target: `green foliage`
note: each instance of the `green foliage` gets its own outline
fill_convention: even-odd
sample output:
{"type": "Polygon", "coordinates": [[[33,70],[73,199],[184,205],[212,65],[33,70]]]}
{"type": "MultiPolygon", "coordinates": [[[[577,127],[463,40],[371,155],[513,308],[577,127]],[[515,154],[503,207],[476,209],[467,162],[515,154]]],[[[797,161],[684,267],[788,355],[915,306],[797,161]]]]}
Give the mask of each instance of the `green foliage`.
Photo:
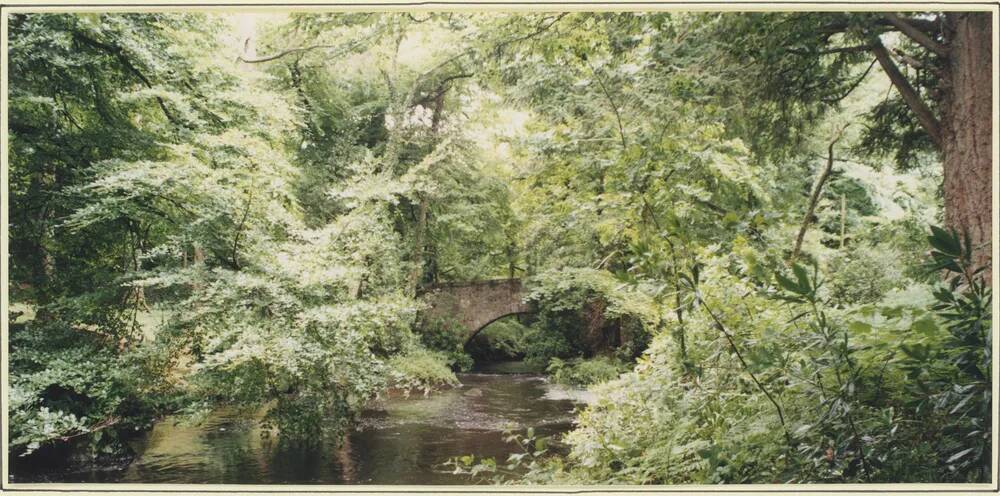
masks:
{"type": "Polygon", "coordinates": [[[46,444],[95,432],[110,426],[121,428],[141,428],[149,425],[155,412],[167,405],[176,392],[163,374],[169,360],[165,350],[148,348],[118,352],[113,341],[92,331],[76,329],[64,322],[35,320],[24,324],[13,324],[10,342],[10,365],[17,373],[11,378],[8,414],[11,420],[11,449],[22,457],[46,444]]]}
{"type": "Polygon", "coordinates": [[[605,382],[615,379],[622,373],[627,371],[626,364],[619,360],[603,356],[590,359],[578,359],[562,360],[553,356],[546,369],[552,380],[558,383],[571,385],[584,386],[605,382]]]}
{"type": "MultiPolygon", "coordinates": [[[[552,438],[536,435],[533,428],[528,428],[523,435],[516,433],[513,426],[506,426],[503,432],[503,442],[516,446],[518,451],[509,455],[505,461],[501,463],[490,457],[478,458],[474,455],[465,455],[451,458],[442,465],[457,475],[461,474],[469,476],[476,482],[486,482],[496,484],[506,484],[517,483],[525,477],[536,477],[555,467],[552,462],[558,463],[558,458],[551,457],[552,438]]],[[[532,482],[550,482],[550,480],[537,479],[532,482]]]]}
{"type": "Polygon", "coordinates": [[[473,365],[473,358],[466,352],[464,334],[456,329],[457,322],[444,320],[429,322],[420,322],[418,326],[418,333],[421,342],[427,349],[439,351],[445,354],[447,363],[456,371],[468,371],[473,365]]]}
{"type": "MultiPolygon", "coordinates": [[[[169,377],[171,387],[196,410],[208,405],[270,406],[266,420],[289,438],[336,437],[353,414],[387,385],[390,370],[385,361],[410,346],[417,303],[404,292],[406,268],[389,201],[361,201],[318,222],[304,216],[297,187],[299,170],[283,149],[299,125],[286,95],[262,87],[249,72],[235,69],[218,42],[221,23],[206,16],[140,15],[28,15],[17,17],[14,90],[25,102],[38,100],[29,92],[65,92],[66,103],[54,125],[84,141],[55,139],[37,125],[33,108],[17,107],[13,172],[19,179],[13,206],[20,212],[50,212],[16,235],[27,251],[42,246],[41,259],[17,254],[18,278],[27,282],[41,314],[111,343],[79,365],[124,369],[101,361],[162,354],[166,357],[148,380],[152,384],[169,377]],[[166,324],[144,344],[137,316],[151,300],[166,312],[166,324]],[[53,149],[66,159],[57,164],[36,153],[40,146],[53,149]],[[101,153],[89,157],[76,152],[82,142],[101,153]]],[[[25,412],[37,411],[38,391],[49,386],[22,378],[25,412]]],[[[41,352],[73,353],[77,344],[31,341],[23,349],[41,352]]],[[[163,392],[154,391],[143,401],[163,402],[163,392]]],[[[26,425],[45,425],[44,419],[19,418],[26,425]]],[[[94,385],[115,384],[95,372],[94,385]]],[[[78,428],[67,422],[51,438],[78,428]]],[[[325,183],[322,188],[345,190],[348,185],[325,183]]],[[[114,402],[102,407],[106,416],[115,410],[114,402]]],[[[37,435],[18,438],[31,443],[37,435]]]]}
{"type": "MultiPolygon", "coordinates": [[[[704,29],[689,38],[689,43],[705,43],[711,41],[719,53],[721,64],[734,67],[721,93],[742,110],[729,113],[728,127],[739,136],[743,137],[758,154],[779,159],[795,153],[807,138],[809,129],[820,122],[829,112],[838,110],[868,77],[876,63],[869,47],[885,33],[885,20],[877,13],[772,12],[766,13],[707,15],[703,17],[704,29]]],[[[897,91],[872,103],[862,110],[866,125],[857,147],[859,154],[877,157],[892,155],[900,168],[914,167],[934,149],[932,141],[897,91]]],[[[942,63],[907,37],[893,47],[911,60],[922,60],[925,67],[937,66],[942,63]]],[[[940,79],[935,70],[922,71],[910,82],[917,87],[930,90],[939,87],[940,79]]],[[[934,108],[939,102],[932,98],[927,101],[934,108]]],[[[938,20],[924,19],[931,23],[942,22],[938,20]]]]}
{"type": "Polygon", "coordinates": [[[941,89],[940,59],[891,34],[887,17],[874,13],[695,13],[570,12],[489,15],[453,13],[297,14],[261,30],[257,51],[277,55],[256,61],[227,42],[224,19],[204,14],[14,14],[9,18],[11,299],[33,313],[12,319],[9,412],[12,454],[87,435],[97,452],[117,445],[116,430],[142,428],[163,412],[204,413],[220,405],[266,410],[265,426],[289,440],[339,439],[355,415],[387,388],[425,391],[456,384],[455,370],[468,370],[478,342],[502,357],[524,358],[562,383],[593,384],[598,400],[579,415],[562,457],[535,435],[506,434],[522,451],[504,462],[468,456],[451,461],[456,471],[495,481],[586,483],[973,482],[988,480],[992,430],[991,289],[973,265],[969,237],[932,227],[926,256],[925,226],[941,217],[939,182],[929,137],[885,79],[868,72],[871,44],[880,41],[918,70],[904,70],[922,95],[941,89]],[[418,322],[420,288],[436,282],[522,277],[538,314],[527,328],[511,319],[494,323],[469,349],[449,322],[418,322]],[[835,167],[806,227],[798,264],[787,265],[819,163],[836,151],[835,167]],[[832,149],[830,133],[859,118],[866,121],[832,149]]]}
{"type": "Polygon", "coordinates": [[[905,281],[899,262],[900,254],[893,249],[878,248],[863,246],[854,246],[830,258],[828,271],[831,275],[828,284],[831,301],[836,304],[845,305],[865,304],[878,302],[888,291],[901,288],[905,281]]]}
{"type": "Polygon", "coordinates": [[[415,389],[422,390],[425,395],[435,388],[442,386],[453,386],[458,384],[458,380],[449,367],[446,355],[422,349],[416,349],[405,353],[393,356],[387,364],[391,369],[391,381],[392,386],[408,392],[415,389]]]}
{"type": "Polygon", "coordinates": [[[712,263],[700,271],[699,286],[708,312],[723,309],[720,322],[691,315],[688,344],[699,351],[695,384],[685,368],[669,361],[677,342],[659,334],[634,371],[596,388],[598,399],[579,418],[580,427],[565,438],[573,449],[558,469],[539,469],[540,475],[566,484],[587,482],[656,483],[879,481],[981,481],[988,476],[987,440],[989,339],[985,330],[992,320],[983,306],[992,295],[969,271],[968,247],[957,236],[935,228],[931,240],[936,265],[958,270],[952,279],[932,292],[915,286],[904,293],[890,293],[881,303],[840,310],[828,307],[819,270],[794,266],[791,275],[775,274],[785,305],[752,290],[743,297],[741,284],[712,263]],[[726,328],[742,330],[731,345],[720,343],[716,336],[726,328]]]}
{"type": "Polygon", "coordinates": [[[659,322],[658,308],[649,294],[650,287],[625,285],[612,274],[606,271],[582,268],[548,271],[533,277],[529,297],[539,308],[538,318],[524,337],[526,361],[541,368],[547,367],[552,357],[567,358],[592,354],[596,350],[605,349],[618,352],[626,359],[631,359],[633,350],[642,349],[648,336],[659,322]],[[617,340],[608,336],[617,332],[617,340]],[[621,337],[628,332],[627,339],[621,337]]]}
{"type": "Polygon", "coordinates": [[[493,322],[473,337],[465,347],[476,360],[493,361],[516,360],[523,359],[531,350],[529,337],[534,331],[529,327],[520,323],[515,315],[493,322]]]}

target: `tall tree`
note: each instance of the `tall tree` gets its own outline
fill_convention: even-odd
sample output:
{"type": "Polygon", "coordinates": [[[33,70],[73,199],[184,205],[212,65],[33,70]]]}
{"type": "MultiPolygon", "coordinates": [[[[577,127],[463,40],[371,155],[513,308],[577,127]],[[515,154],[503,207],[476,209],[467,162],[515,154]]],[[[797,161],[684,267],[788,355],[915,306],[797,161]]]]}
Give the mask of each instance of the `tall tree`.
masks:
{"type": "Polygon", "coordinates": [[[783,145],[796,142],[795,131],[837,105],[855,90],[876,64],[893,84],[894,94],[871,109],[861,149],[881,154],[894,153],[900,166],[907,167],[917,160],[920,151],[940,155],[944,173],[943,187],[946,225],[970,236],[975,264],[984,269],[983,276],[988,281],[991,273],[992,111],[992,30],[989,12],[950,12],[908,15],[892,13],[806,13],[714,14],[716,29],[706,31],[714,42],[721,43],[733,64],[746,64],[738,93],[752,97],[753,107],[748,110],[741,133],[760,151],[771,152],[783,145]]]}

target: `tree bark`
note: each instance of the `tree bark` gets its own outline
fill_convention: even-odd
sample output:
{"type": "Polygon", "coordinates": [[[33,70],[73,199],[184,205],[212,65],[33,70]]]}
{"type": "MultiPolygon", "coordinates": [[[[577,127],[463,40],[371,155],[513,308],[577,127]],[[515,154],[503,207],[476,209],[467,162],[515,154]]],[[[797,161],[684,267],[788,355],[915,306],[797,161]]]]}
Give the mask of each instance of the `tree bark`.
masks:
{"type": "Polygon", "coordinates": [[[969,234],[972,246],[972,259],[975,266],[985,268],[984,281],[991,281],[992,263],[992,53],[991,13],[949,13],[953,29],[947,73],[949,78],[944,84],[942,106],[943,157],[945,218],[947,226],[969,234]]]}

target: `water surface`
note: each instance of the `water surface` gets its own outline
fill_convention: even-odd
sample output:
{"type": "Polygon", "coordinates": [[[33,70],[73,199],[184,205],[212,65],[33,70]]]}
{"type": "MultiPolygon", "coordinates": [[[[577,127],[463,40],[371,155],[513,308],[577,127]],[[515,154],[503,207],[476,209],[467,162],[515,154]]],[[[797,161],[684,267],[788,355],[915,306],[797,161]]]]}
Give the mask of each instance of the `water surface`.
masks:
{"type": "MultiPolygon", "coordinates": [[[[424,396],[420,394],[377,400],[363,413],[357,426],[349,432],[340,447],[331,443],[309,446],[281,443],[262,435],[259,425],[243,413],[219,411],[197,426],[183,425],[166,418],[132,444],[139,456],[125,468],[30,476],[26,478],[75,482],[185,483],[268,484],[272,483],[375,484],[466,484],[473,482],[465,476],[452,474],[442,463],[452,457],[470,454],[495,457],[500,463],[518,448],[502,441],[505,426],[533,427],[538,436],[560,435],[572,427],[573,412],[587,399],[585,392],[550,384],[538,374],[493,373],[488,369],[459,376],[462,386],[424,396]]],[[[510,364],[496,370],[512,370],[510,364]]]]}

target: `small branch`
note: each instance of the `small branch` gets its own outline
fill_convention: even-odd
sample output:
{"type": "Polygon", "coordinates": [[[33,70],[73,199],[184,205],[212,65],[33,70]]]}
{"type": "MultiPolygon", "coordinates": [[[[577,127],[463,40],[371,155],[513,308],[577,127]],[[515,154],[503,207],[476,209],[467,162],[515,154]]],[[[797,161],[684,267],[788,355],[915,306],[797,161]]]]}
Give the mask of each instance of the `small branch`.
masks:
{"type": "Polygon", "coordinates": [[[523,36],[504,41],[496,45],[493,49],[498,55],[505,46],[530,39],[546,31],[552,27],[568,14],[570,12],[564,12],[555,17],[549,24],[545,25],[541,24],[546,20],[551,19],[551,17],[543,18],[536,30],[523,36]]]}
{"type": "Polygon", "coordinates": [[[423,23],[429,20],[434,16],[432,15],[427,15],[429,16],[423,19],[419,19],[414,16],[410,13],[406,13],[405,15],[412,21],[419,24],[419,23],[423,23]]]}
{"type": "MultiPolygon", "coordinates": [[[[101,42],[78,32],[73,33],[74,38],[93,47],[100,49],[114,56],[124,67],[141,81],[147,88],[152,89],[153,86],[150,80],[132,64],[130,60],[121,47],[111,44],[101,42]]],[[[180,123],[169,111],[163,99],[159,96],[155,96],[157,103],[168,120],[175,125],[180,123]]]]}
{"type": "Polygon", "coordinates": [[[593,267],[596,269],[600,269],[610,260],[612,256],[616,255],[619,252],[616,250],[614,250],[601,260],[598,264],[593,267]]]}
{"type": "Polygon", "coordinates": [[[947,57],[949,51],[947,47],[934,40],[927,34],[913,25],[907,20],[893,13],[885,13],[884,18],[892,25],[912,40],[928,49],[934,53],[942,57],[947,57]]]}
{"type": "Polygon", "coordinates": [[[411,94],[416,92],[417,88],[430,76],[439,70],[450,64],[455,62],[462,58],[472,54],[472,50],[465,50],[441,62],[418,76],[413,83],[413,90],[411,94]]]}
{"type": "Polygon", "coordinates": [[[122,420],[118,417],[110,417],[97,424],[85,431],[69,435],[59,437],[58,439],[64,442],[77,437],[93,433],[118,424],[122,420]]]}
{"type": "Polygon", "coordinates": [[[846,236],[846,195],[841,194],[841,219],[840,242],[840,249],[844,248],[846,236]]]}
{"type": "Polygon", "coordinates": [[[693,196],[691,197],[694,202],[707,208],[719,215],[727,215],[727,210],[715,204],[710,201],[703,200],[699,198],[693,196]]]}
{"type": "Polygon", "coordinates": [[[594,67],[588,63],[589,66],[602,91],[607,99],[614,113],[617,123],[620,140],[623,151],[627,149],[627,144],[621,116],[618,106],[615,102],[610,93],[603,80],[594,67]]]}
{"type": "Polygon", "coordinates": [[[782,408],[768,390],[762,384],[751,370],[743,357],[732,336],[715,314],[711,310],[705,301],[701,300],[702,306],[710,316],[718,330],[724,335],[741,364],[744,370],[750,377],[757,387],[767,398],[775,408],[779,417],[779,421],[783,429],[785,438],[789,446],[793,446],[793,442],[786,426],[782,408]]]}
{"type": "Polygon", "coordinates": [[[238,259],[238,244],[244,227],[247,220],[252,203],[253,195],[254,192],[253,185],[251,184],[242,218],[237,228],[234,238],[232,252],[232,263],[236,270],[240,270],[240,265],[238,259]]]}
{"type": "Polygon", "coordinates": [[[907,65],[919,69],[926,69],[927,65],[920,61],[908,55],[901,50],[897,48],[893,49],[893,53],[902,61],[903,65],[907,65]]]}
{"type": "Polygon", "coordinates": [[[825,55],[848,53],[855,53],[870,50],[870,45],[858,45],[856,46],[832,48],[823,50],[814,51],[810,51],[794,49],[787,49],[786,51],[793,54],[806,56],[825,55]]]}
{"type": "Polygon", "coordinates": [[[810,224],[820,197],[823,188],[832,171],[834,162],[834,158],[833,154],[834,146],[841,138],[848,125],[839,130],[836,136],[830,143],[828,147],[828,158],[826,166],[817,181],[811,193],[808,207],[801,226],[797,236],[793,250],[788,262],[790,266],[799,255],[806,232],[810,224]]]}
{"type": "MultiPolygon", "coordinates": [[[[904,20],[914,28],[925,33],[932,33],[940,31],[937,21],[931,20],[908,18],[904,20]]],[[[817,33],[827,35],[827,39],[831,35],[848,31],[853,25],[845,20],[840,20],[829,24],[816,30],[817,33]]],[[[896,27],[888,21],[890,20],[883,18],[875,18],[872,23],[881,32],[885,32],[889,28],[896,27]]]]}
{"type": "Polygon", "coordinates": [[[337,48],[342,46],[340,45],[332,45],[322,44],[303,47],[299,47],[287,49],[281,52],[267,56],[249,59],[241,55],[237,57],[237,60],[244,63],[253,64],[268,62],[293,54],[302,53],[318,49],[337,48]]]}
{"type": "Polygon", "coordinates": [[[865,80],[877,61],[876,57],[871,63],[861,76],[843,93],[838,97],[830,99],[823,99],[824,103],[833,104],[839,102],[848,96],[865,80]]]}
{"type": "Polygon", "coordinates": [[[873,37],[872,51],[883,69],[908,106],[916,115],[919,122],[939,150],[942,145],[940,124],[930,109],[918,94],[893,61],[888,51],[877,37],[873,37]]]}
{"type": "Polygon", "coordinates": [[[412,103],[415,105],[424,105],[431,102],[435,102],[451,87],[446,84],[459,79],[471,78],[475,75],[472,73],[459,73],[444,78],[437,82],[437,86],[433,92],[412,103]]]}
{"type": "Polygon", "coordinates": [[[279,59],[288,55],[307,52],[319,49],[337,49],[337,51],[329,56],[334,57],[339,56],[354,50],[369,41],[375,38],[381,32],[376,31],[358,40],[353,41],[349,43],[338,45],[320,44],[303,47],[290,48],[276,54],[249,59],[242,56],[237,57],[238,61],[250,64],[254,64],[267,62],[279,59]]]}

